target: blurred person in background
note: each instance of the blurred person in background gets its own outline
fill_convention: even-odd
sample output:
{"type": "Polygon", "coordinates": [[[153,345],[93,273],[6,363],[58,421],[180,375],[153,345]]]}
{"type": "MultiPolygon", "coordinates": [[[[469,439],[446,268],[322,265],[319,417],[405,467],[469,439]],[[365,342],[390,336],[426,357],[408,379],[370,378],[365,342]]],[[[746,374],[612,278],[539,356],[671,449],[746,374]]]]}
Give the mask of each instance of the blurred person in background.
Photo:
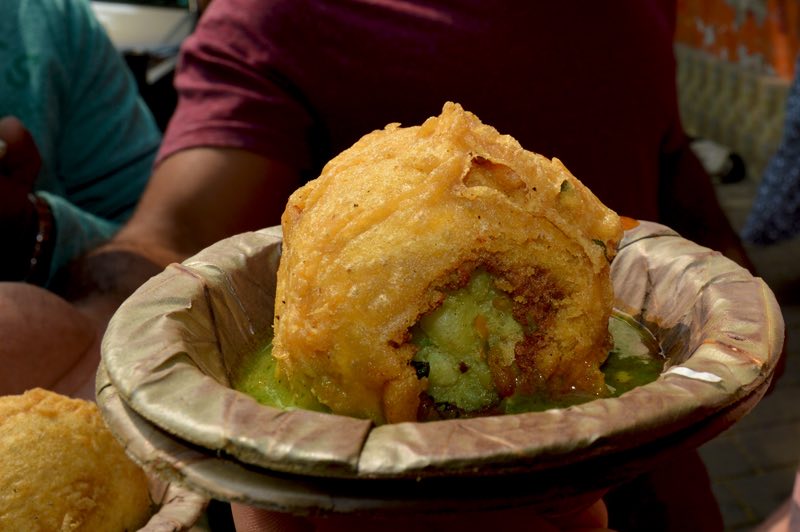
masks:
{"type": "Polygon", "coordinates": [[[0,357],[0,393],[16,393],[36,385],[49,386],[73,370],[97,336],[88,318],[63,310],[69,306],[50,290],[57,290],[55,279],[70,260],[110,239],[124,221],[129,218],[147,182],[161,137],[151,114],[138,95],[136,85],[124,61],[92,13],[88,0],[0,0],[0,225],[0,240],[3,244],[0,278],[0,357]]]}
{"type": "Polygon", "coordinates": [[[748,242],[760,245],[771,245],[790,239],[800,234],[800,56],[795,63],[795,76],[792,82],[787,100],[782,137],[777,150],[768,163],[758,187],[757,194],[742,232],[742,238],[748,242]]]}
{"type": "Polygon", "coordinates": [[[48,285],[60,268],[73,258],[107,240],[132,213],[149,176],[161,137],[149,111],[139,98],[135,83],[123,60],[92,13],[87,0],[2,0],[3,16],[0,20],[0,136],[6,146],[0,162],[0,229],[6,244],[0,279],[48,285]],[[35,242],[46,223],[51,226],[44,242],[35,242]]]}
{"type": "MultiPolygon", "coordinates": [[[[795,74],[791,84],[786,104],[782,136],[777,151],[770,159],[758,186],[756,197],[741,233],[744,241],[761,246],[773,246],[800,236],[800,55],[795,61],[795,74]]],[[[793,492],[789,499],[762,523],[755,529],[759,532],[784,532],[800,530],[800,468],[798,468],[794,481],[793,492]]]]}
{"type": "Polygon", "coordinates": [[[690,148],[678,115],[672,42],[675,20],[675,2],[656,0],[616,5],[488,5],[475,1],[454,5],[388,0],[331,6],[321,2],[214,0],[206,10],[194,34],[184,44],[176,79],[179,102],[165,136],[150,184],[134,216],[109,246],[92,254],[85,263],[86,291],[75,285],[72,298],[125,296],[170,260],[179,260],[230,234],[277,224],[289,193],[318,174],[326,161],[367,133],[394,121],[410,126],[439,113],[444,101],[453,100],[502,132],[516,137],[525,148],[559,159],[605,203],[621,215],[666,223],[690,239],[718,250],[750,268],[749,260],[718,202],[708,176],[690,148]],[[113,261],[133,265],[117,275],[108,275],[113,261]]]}

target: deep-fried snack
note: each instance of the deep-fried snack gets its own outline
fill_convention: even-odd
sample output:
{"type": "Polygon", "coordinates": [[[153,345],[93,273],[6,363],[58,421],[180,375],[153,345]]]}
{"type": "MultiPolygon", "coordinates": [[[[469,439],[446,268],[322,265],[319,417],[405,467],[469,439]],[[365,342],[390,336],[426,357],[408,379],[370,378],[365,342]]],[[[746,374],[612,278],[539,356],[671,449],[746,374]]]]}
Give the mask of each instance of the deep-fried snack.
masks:
{"type": "Polygon", "coordinates": [[[320,176],[292,194],[283,216],[283,253],[278,273],[273,350],[278,370],[295,390],[308,390],[333,412],[374,419],[377,423],[419,420],[431,404],[451,406],[466,394],[459,392],[444,400],[430,393],[439,358],[424,351],[440,332],[441,308],[465,290],[484,298],[474,311],[460,312],[461,325],[466,318],[477,353],[466,359],[450,354],[450,365],[489,391],[486,399],[455,409],[477,412],[514,393],[555,395],[575,392],[602,395],[606,390],[599,367],[610,348],[608,321],[614,301],[608,267],[622,233],[619,217],[607,208],[559,162],[525,150],[513,138],[499,133],[456,104],[447,103],[439,117],[430,118],[421,126],[402,128],[397,123],[367,135],[327,164],[320,176]],[[493,306],[512,318],[511,322],[487,310],[493,306]]]}
{"type": "Polygon", "coordinates": [[[73,399],[41,389],[34,389],[19,395],[0,397],[0,517],[0,530],[51,531],[99,531],[108,532],[137,530],[146,523],[151,513],[151,504],[146,475],[126,455],[105,425],[96,405],[88,401],[73,399]]]}

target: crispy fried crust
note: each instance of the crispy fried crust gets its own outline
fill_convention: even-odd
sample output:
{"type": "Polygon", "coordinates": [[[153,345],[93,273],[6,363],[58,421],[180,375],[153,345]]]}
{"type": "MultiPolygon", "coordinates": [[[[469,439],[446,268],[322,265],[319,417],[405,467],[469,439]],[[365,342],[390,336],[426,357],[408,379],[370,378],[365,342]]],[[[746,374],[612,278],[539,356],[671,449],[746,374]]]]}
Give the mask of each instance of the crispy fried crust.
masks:
{"type": "Polygon", "coordinates": [[[283,256],[278,272],[274,356],[295,387],[306,387],[335,412],[389,423],[416,419],[420,395],[427,385],[409,364],[415,349],[407,340],[410,326],[441,302],[444,292],[474,267],[483,266],[494,275],[500,288],[513,296],[515,318],[537,320],[539,326],[516,346],[515,361],[495,362],[494,383],[504,390],[560,392],[577,390],[600,394],[603,380],[599,369],[609,346],[607,322],[614,301],[608,267],[622,233],[619,217],[607,208],[559,162],[524,150],[512,137],[501,135],[456,104],[447,103],[439,117],[429,118],[422,126],[402,128],[396,123],[366,136],[330,162],[319,177],[293,194],[282,219],[284,233],[283,256]]]}
{"type": "Polygon", "coordinates": [[[145,473],[131,461],[106,427],[95,404],[35,388],[21,395],[0,397],[0,519],[0,530],[53,531],[93,531],[136,530],[145,524],[150,514],[150,498],[145,473]]]}

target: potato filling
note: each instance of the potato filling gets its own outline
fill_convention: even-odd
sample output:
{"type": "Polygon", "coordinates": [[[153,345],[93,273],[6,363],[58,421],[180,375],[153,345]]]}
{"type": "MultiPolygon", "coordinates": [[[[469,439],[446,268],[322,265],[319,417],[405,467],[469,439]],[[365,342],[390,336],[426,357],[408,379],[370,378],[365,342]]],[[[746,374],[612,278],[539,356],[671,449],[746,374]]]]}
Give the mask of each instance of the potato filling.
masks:
{"type": "MultiPolygon", "coordinates": [[[[420,378],[428,378],[430,387],[420,406],[419,421],[426,421],[468,415],[532,412],[578,404],[596,398],[590,394],[579,392],[556,397],[540,394],[502,393],[489,361],[494,360],[496,372],[499,364],[508,363],[508,373],[519,372],[514,358],[515,346],[524,333],[531,334],[535,324],[522,327],[511,315],[512,300],[506,293],[497,289],[491,276],[484,271],[478,269],[467,285],[449,293],[440,307],[423,317],[412,330],[414,343],[419,349],[411,363],[420,378]]],[[[616,313],[609,319],[609,329],[614,338],[614,345],[602,369],[610,396],[618,396],[634,388],[655,380],[663,370],[665,359],[657,341],[650,331],[627,315],[616,313]]],[[[280,408],[301,408],[323,412],[331,412],[308,389],[301,387],[295,390],[277,369],[270,342],[260,351],[254,354],[231,377],[233,387],[250,395],[263,404],[280,408]]]]}
{"type": "Polygon", "coordinates": [[[440,306],[423,316],[412,329],[412,343],[418,347],[412,363],[420,377],[427,377],[429,381],[428,394],[435,404],[451,406],[467,412],[479,411],[496,405],[502,399],[494,383],[492,367],[510,368],[514,365],[515,347],[524,337],[524,329],[512,316],[513,302],[509,295],[496,288],[491,275],[483,269],[476,269],[464,287],[449,292],[440,306]]]}

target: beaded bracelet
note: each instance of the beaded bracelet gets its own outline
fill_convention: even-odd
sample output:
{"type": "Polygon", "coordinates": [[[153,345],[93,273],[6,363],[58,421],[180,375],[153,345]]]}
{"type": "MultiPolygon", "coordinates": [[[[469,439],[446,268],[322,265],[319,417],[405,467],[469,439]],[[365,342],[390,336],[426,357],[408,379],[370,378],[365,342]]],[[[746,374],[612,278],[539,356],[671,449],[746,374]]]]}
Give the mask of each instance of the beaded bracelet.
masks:
{"type": "Polygon", "coordinates": [[[37,233],[35,237],[33,250],[31,254],[28,270],[24,278],[25,282],[42,285],[47,280],[49,267],[50,242],[52,235],[54,225],[52,212],[47,202],[36,194],[30,193],[28,198],[34,206],[37,215],[38,225],[37,233]]]}

